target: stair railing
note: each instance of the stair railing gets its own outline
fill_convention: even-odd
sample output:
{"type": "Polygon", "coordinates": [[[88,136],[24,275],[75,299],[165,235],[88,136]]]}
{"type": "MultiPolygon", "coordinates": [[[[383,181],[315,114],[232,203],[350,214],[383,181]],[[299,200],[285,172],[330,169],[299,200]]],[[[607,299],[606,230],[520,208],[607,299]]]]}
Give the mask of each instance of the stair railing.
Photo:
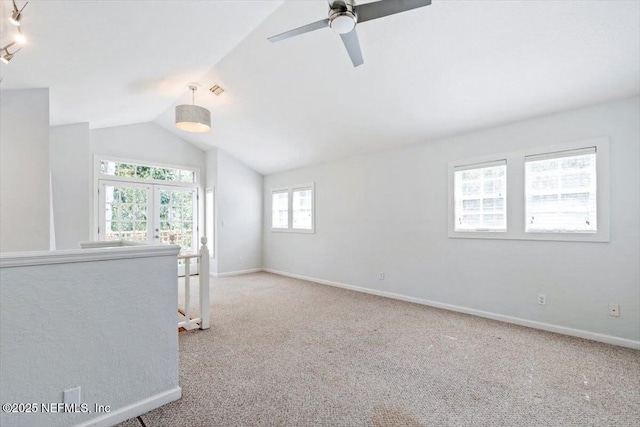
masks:
{"type": "MultiPolygon", "coordinates": [[[[178,328],[193,329],[193,327],[199,324],[199,329],[208,329],[210,326],[210,306],[209,283],[209,251],[207,245],[207,237],[201,237],[201,248],[197,254],[178,255],[177,260],[184,260],[185,272],[184,280],[185,290],[185,303],[184,314],[185,320],[178,322],[178,328]],[[197,263],[199,286],[199,299],[200,317],[194,318],[191,317],[191,291],[190,287],[191,265],[191,259],[195,259],[197,263]]],[[[170,243],[175,244],[176,235],[170,235],[170,243]]]]}

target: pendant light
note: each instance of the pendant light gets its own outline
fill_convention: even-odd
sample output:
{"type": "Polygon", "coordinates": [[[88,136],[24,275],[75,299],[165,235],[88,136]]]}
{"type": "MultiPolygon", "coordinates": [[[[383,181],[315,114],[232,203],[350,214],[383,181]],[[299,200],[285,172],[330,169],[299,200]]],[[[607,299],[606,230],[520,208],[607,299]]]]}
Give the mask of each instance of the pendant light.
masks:
{"type": "Polygon", "coordinates": [[[199,85],[196,83],[190,83],[188,86],[192,93],[192,104],[190,105],[185,104],[176,106],[175,111],[175,123],[176,127],[187,132],[200,133],[210,132],[211,128],[211,122],[210,111],[206,108],[195,105],[194,98],[199,85]]]}

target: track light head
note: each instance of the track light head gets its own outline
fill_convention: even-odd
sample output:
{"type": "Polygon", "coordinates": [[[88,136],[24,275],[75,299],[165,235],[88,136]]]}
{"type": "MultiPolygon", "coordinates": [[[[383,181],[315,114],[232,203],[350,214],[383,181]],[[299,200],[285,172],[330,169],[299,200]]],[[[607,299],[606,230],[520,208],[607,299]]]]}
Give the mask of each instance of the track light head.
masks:
{"type": "Polygon", "coordinates": [[[9,19],[9,20],[12,24],[16,26],[20,26],[21,15],[20,12],[16,11],[15,11],[9,19]]]}
{"type": "Polygon", "coordinates": [[[18,9],[17,4],[16,6],[15,0],[13,0],[13,11],[11,17],[9,17],[9,21],[14,25],[19,27],[21,24],[22,15],[21,14],[24,9],[28,3],[28,0],[25,4],[21,9],[18,9]]]}
{"type": "Polygon", "coordinates": [[[21,48],[12,53],[7,50],[11,47],[17,43],[15,42],[11,42],[0,49],[0,50],[3,54],[0,57],[0,59],[3,63],[8,64],[9,62],[14,56],[21,48]]]}
{"type": "Polygon", "coordinates": [[[3,52],[8,53],[8,49],[15,45],[16,44],[15,40],[14,42],[9,43],[1,48],[0,47],[0,51],[5,51],[3,52]]]}

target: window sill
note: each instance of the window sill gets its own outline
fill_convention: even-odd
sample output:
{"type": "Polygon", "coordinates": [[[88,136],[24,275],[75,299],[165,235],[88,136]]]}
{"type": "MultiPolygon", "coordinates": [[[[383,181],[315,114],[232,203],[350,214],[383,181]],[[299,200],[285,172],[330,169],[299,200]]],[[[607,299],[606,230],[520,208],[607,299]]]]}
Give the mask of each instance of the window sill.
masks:
{"type": "Polygon", "coordinates": [[[315,230],[311,229],[312,230],[304,229],[277,229],[273,228],[269,231],[277,233],[289,233],[310,234],[315,234],[315,230]]]}
{"type": "Polygon", "coordinates": [[[589,232],[497,232],[459,232],[451,231],[448,236],[449,238],[462,239],[483,239],[506,240],[539,241],[581,242],[608,243],[610,240],[608,230],[605,232],[602,231],[597,233],[589,232]]]}

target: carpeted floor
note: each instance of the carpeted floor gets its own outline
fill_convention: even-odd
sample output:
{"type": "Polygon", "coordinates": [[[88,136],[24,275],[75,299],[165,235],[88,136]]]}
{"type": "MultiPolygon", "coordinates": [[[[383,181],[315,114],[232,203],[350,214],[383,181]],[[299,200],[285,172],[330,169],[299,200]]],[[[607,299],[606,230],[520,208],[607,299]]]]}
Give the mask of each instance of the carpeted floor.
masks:
{"type": "Polygon", "coordinates": [[[200,426],[640,426],[640,351],[569,337],[447,311],[263,273],[211,280],[212,305],[211,330],[180,333],[180,381],[183,399],[123,423],[121,427],[200,426]]]}

